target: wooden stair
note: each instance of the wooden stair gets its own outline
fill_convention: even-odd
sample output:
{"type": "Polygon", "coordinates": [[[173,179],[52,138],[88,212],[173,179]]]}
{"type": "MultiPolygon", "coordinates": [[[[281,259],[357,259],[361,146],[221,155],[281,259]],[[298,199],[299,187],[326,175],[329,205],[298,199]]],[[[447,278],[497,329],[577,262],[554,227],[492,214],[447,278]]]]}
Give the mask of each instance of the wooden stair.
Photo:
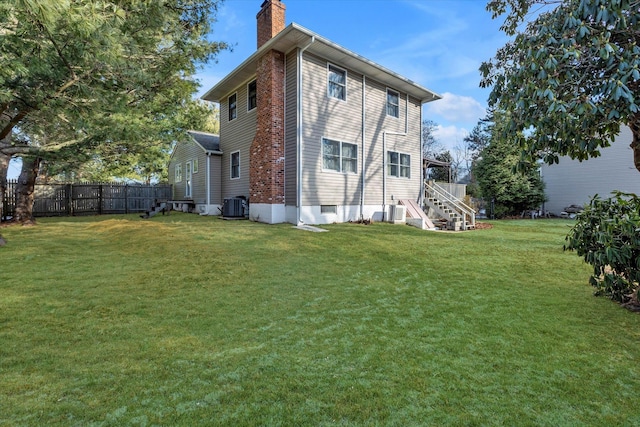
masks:
{"type": "Polygon", "coordinates": [[[399,204],[406,207],[406,213],[408,218],[421,219],[424,223],[427,229],[433,230],[436,228],[431,220],[421,208],[416,201],[409,199],[404,199],[399,201],[399,204]]]}
{"type": "Polygon", "coordinates": [[[146,219],[150,218],[158,214],[159,213],[165,214],[165,212],[169,213],[169,209],[165,200],[160,200],[156,199],[153,205],[150,210],[146,211],[144,214],[140,215],[141,218],[146,219]]]}

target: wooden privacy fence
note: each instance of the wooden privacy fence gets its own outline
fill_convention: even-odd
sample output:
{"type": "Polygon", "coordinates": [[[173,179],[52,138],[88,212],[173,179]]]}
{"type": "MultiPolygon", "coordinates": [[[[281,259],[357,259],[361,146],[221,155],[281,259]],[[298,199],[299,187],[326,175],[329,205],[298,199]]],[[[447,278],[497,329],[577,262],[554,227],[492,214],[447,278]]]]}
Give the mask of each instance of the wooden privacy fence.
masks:
{"type": "MultiPolygon", "coordinates": [[[[170,184],[152,185],[145,185],[110,183],[79,183],[77,184],[35,184],[35,190],[33,212],[34,217],[112,214],[120,214],[144,212],[150,209],[155,200],[169,200],[172,195],[172,189],[170,184]]],[[[16,201],[15,196],[16,180],[9,180],[7,191],[2,202],[4,206],[3,213],[5,219],[14,215],[16,201]]]]}

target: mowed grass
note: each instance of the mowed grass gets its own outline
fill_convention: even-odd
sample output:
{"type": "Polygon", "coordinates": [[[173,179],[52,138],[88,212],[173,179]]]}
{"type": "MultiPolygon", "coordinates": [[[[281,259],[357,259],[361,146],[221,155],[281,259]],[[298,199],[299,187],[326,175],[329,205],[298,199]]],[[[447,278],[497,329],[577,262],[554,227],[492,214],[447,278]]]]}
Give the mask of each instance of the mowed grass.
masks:
{"type": "Polygon", "coordinates": [[[269,225],[176,213],[143,221],[134,215],[81,218],[40,219],[35,227],[9,227],[1,230],[9,245],[0,249],[0,426],[234,425],[301,426],[343,425],[390,426],[431,425],[639,425],[640,363],[640,317],[605,299],[593,297],[587,282],[590,269],[574,254],[561,250],[570,221],[531,220],[495,222],[493,229],[459,233],[430,233],[407,226],[342,224],[326,226],[328,233],[310,233],[285,225],[269,225]]]}

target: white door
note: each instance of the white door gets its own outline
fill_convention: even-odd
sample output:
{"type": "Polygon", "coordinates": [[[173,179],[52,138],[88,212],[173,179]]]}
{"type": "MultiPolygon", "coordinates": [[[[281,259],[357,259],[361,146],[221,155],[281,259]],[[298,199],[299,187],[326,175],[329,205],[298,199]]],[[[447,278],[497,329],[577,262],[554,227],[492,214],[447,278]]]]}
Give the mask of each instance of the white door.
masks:
{"type": "Polygon", "coordinates": [[[185,177],[185,184],[186,186],[185,191],[185,195],[188,199],[192,197],[192,161],[188,161],[186,164],[185,177]]]}

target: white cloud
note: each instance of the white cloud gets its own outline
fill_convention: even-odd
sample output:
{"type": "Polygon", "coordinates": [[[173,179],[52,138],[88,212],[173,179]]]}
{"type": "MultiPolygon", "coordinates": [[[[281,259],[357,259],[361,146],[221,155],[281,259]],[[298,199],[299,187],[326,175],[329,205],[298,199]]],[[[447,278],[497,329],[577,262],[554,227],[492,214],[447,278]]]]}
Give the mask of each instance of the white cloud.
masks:
{"type": "Polygon", "coordinates": [[[433,134],[437,141],[438,141],[444,146],[445,150],[453,151],[456,146],[461,146],[464,138],[470,133],[467,129],[454,126],[444,126],[438,125],[434,130],[433,134]]]}
{"type": "Polygon", "coordinates": [[[449,92],[445,92],[440,100],[427,104],[426,109],[426,116],[437,122],[439,121],[432,116],[438,116],[450,122],[461,122],[474,123],[483,118],[486,112],[485,108],[473,97],[456,95],[449,92]]]}

